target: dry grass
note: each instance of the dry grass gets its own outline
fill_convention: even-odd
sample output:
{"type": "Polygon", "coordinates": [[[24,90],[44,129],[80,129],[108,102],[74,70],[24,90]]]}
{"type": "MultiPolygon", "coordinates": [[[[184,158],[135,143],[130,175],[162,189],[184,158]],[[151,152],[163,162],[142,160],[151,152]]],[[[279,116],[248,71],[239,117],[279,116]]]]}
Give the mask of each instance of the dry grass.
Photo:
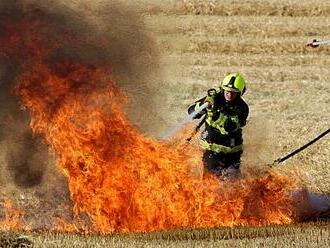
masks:
{"type": "Polygon", "coordinates": [[[244,227],[232,228],[196,229],[167,231],[144,234],[116,234],[104,236],[85,236],[74,234],[38,233],[30,234],[28,233],[23,236],[13,234],[11,235],[1,235],[0,241],[4,243],[8,241],[14,243],[33,244],[33,247],[130,247],[233,247],[258,247],[262,246],[279,247],[328,247],[329,244],[330,232],[329,224],[325,222],[315,222],[298,225],[288,226],[273,226],[248,228],[244,227]]]}
{"type": "Polygon", "coordinates": [[[142,9],[151,14],[158,15],[156,14],[181,15],[206,15],[229,16],[291,16],[295,17],[304,16],[308,17],[317,16],[329,16],[330,12],[329,13],[330,6],[329,2],[323,0],[319,0],[311,2],[306,1],[292,0],[288,1],[282,0],[277,1],[273,0],[249,0],[245,1],[225,0],[182,0],[180,1],[170,0],[159,2],[148,0],[138,1],[139,3],[143,3],[142,9]]]}

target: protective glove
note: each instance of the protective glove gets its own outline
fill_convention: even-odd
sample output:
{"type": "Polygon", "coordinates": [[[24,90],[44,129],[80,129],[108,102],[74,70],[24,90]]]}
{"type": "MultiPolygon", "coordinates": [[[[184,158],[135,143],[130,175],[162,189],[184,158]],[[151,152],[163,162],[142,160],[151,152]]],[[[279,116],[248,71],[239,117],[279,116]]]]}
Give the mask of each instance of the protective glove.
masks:
{"type": "Polygon", "coordinates": [[[214,104],[214,99],[212,97],[208,96],[207,96],[204,101],[204,103],[208,103],[210,104],[206,107],[208,108],[212,108],[212,107],[214,104]]]}
{"type": "Polygon", "coordinates": [[[210,105],[206,108],[212,108],[212,107],[214,104],[214,97],[216,94],[217,93],[215,89],[211,88],[213,89],[209,89],[208,92],[207,96],[204,101],[204,103],[208,102],[209,104],[210,105]]]}
{"type": "Polygon", "coordinates": [[[224,125],[224,129],[228,132],[232,132],[234,131],[238,128],[238,124],[231,119],[229,118],[225,121],[224,125]]]}

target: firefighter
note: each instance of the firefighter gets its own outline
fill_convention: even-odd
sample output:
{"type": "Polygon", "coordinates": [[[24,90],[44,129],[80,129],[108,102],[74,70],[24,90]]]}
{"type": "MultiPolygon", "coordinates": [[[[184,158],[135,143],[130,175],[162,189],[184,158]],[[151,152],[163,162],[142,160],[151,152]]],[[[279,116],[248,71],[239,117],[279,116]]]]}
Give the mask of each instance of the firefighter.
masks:
{"type": "Polygon", "coordinates": [[[249,107],[242,98],[242,96],[246,90],[245,80],[243,78],[239,73],[231,73],[224,78],[220,85],[220,91],[213,89],[208,90],[207,96],[197,101],[187,109],[189,114],[190,114],[199,108],[205,102],[209,103],[208,107],[194,117],[198,119],[205,115],[205,128],[201,134],[200,145],[204,150],[203,159],[204,167],[210,172],[215,174],[220,177],[234,177],[240,174],[240,161],[243,150],[242,127],[245,126],[249,111],[249,107]]]}

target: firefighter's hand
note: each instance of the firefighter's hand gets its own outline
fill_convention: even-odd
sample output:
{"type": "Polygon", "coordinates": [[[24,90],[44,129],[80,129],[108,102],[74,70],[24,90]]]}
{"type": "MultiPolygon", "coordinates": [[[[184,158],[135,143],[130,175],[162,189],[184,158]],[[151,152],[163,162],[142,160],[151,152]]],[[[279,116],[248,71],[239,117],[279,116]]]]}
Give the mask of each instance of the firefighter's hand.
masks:
{"type": "Polygon", "coordinates": [[[232,132],[238,128],[238,124],[229,118],[225,121],[224,125],[224,129],[228,132],[232,132]]]}
{"type": "Polygon", "coordinates": [[[214,98],[217,93],[216,89],[212,88],[213,89],[209,89],[207,93],[207,97],[205,98],[204,103],[209,103],[208,107],[206,108],[212,108],[212,107],[214,104],[214,98]]]}
{"type": "Polygon", "coordinates": [[[208,108],[212,108],[212,107],[214,104],[214,99],[211,97],[209,96],[208,95],[204,101],[204,103],[208,103],[207,109],[208,108]]]}
{"type": "Polygon", "coordinates": [[[208,108],[212,108],[212,107],[214,103],[214,99],[213,98],[208,96],[207,98],[206,96],[206,100],[205,98],[204,103],[208,103],[207,109],[208,108]]]}

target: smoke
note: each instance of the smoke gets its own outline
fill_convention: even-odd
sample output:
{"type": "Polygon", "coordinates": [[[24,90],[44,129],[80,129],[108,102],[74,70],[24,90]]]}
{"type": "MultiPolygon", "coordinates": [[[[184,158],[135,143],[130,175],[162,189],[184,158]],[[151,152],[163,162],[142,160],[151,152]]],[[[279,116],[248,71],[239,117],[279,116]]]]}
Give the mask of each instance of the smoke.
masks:
{"type": "MultiPolygon", "coordinates": [[[[277,157],[279,153],[277,152],[278,146],[276,143],[276,139],[275,135],[276,133],[274,125],[271,121],[264,117],[260,116],[254,116],[244,129],[244,143],[243,164],[247,167],[253,167],[253,170],[257,169],[265,169],[265,164],[271,164],[277,157]]],[[[252,169],[250,168],[243,168],[246,169],[252,169]]]]}

